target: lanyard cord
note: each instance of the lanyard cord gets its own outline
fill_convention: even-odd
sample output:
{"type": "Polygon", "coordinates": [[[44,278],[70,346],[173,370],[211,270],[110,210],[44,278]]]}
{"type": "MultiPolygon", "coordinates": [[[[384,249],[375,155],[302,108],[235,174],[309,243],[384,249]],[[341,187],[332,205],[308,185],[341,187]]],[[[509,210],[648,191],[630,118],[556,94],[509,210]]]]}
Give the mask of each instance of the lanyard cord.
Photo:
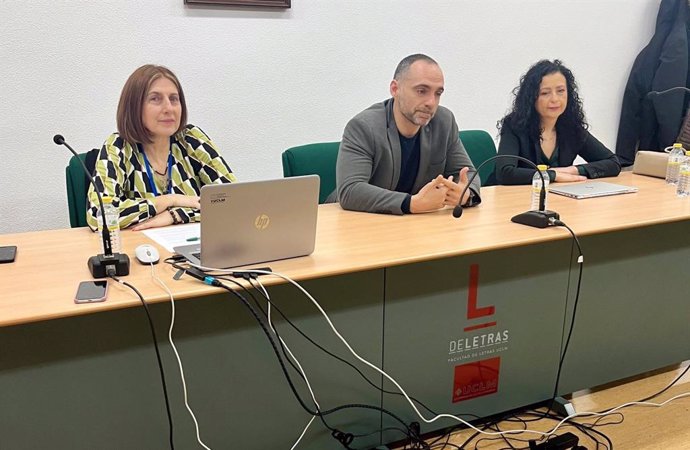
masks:
{"type": "MultiPolygon", "coordinates": [[[[139,143],[139,148],[142,153],[144,158],[145,166],[149,181],[149,187],[156,197],[159,195],[155,183],[152,172],[150,163],[142,146],[139,143]]],[[[168,194],[172,194],[172,164],[173,166],[172,147],[168,157],[168,166],[167,170],[168,184],[167,186],[168,194]]]]}

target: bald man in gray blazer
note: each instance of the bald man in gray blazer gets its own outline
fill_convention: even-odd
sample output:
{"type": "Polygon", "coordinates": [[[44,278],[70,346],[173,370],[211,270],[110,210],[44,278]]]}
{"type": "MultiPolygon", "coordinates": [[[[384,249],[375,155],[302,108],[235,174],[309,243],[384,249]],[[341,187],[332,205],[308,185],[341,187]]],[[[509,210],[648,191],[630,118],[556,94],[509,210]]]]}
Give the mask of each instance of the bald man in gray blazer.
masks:
{"type": "MultiPolygon", "coordinates": [[[[460,194],[468,182],[468,178],[475,170],[458,136],[458,128],[452,113],[438,104],[444,88],[443,74],[437,63],[428,56],[416,54],[406,57],[399,64],[390,87],[392,98],[373,105],[356,116],[347,124],[339,150],[336,173],[336,190],[331,196],[331,200],[338,200],[344,209],[378,213],[398,214],[430,212],[449,206],[453,207],[461,203],[460,194]]],[[[476,177],[461,202],[465,206],[474,206],[480,203],[480,179],[476,177]]]]}

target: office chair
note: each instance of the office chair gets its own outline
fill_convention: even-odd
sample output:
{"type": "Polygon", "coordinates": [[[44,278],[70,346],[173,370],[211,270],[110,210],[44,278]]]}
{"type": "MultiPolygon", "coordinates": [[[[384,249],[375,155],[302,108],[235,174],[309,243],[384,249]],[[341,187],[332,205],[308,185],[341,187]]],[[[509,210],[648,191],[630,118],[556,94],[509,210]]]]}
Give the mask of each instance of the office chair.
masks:
{"type": "MultiPolygon", "coordinates": [[[[497,154],[496,148],[492,137],[485,130],[463,130],[458,133],[460,138],[475,168],[485,161],[489,158],[497,154]]],[[[480,171],[479,175],[481,179],[481,186],[491,186],[497,184],[495,174],[495,162],[492,161],[486,164],[480,171]]]]}
{"type": "Polygon", "coordinates": [[[340,142],[326,142],[324,143],[315,143],[289,148],[282,153],[282,159],[283,173],[284,177],[289,177],[314,174],[319,175],[320,181],[319,203],[322,204],[326,199],[336,188],[336,174],[335,176],[337,156],[340,142]]]}
{"type": "MultiPolygon", "coordinates": [[[[71,228],[87,226],[86,218],[87,200],[89,181],[76,157],[72,156],[65,170],[68,206],[70,224],[71,228]]],[[[91,173],[93,173],[98,155],[100,149],[93,149],[88,152],[79,154],[79,158],[84,162],[91,173]]]]}

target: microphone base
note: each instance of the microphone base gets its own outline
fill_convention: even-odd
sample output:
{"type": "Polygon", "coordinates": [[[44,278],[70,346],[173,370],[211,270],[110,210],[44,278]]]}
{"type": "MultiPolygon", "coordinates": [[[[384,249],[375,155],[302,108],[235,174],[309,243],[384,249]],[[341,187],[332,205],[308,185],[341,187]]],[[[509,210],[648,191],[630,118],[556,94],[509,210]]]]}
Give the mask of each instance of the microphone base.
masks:
{"type": "Polygon", "coordinates": [[[517,215],[511,218],[512,222],[529,226],[539,228],[544,228],[556,225],[551,221],[560,219],[559,213],[547,210],[544,211],[528,211],[517,215]]]}
{"type": "Polygon", "coordinates": [[[87,263],[90,272],[94,278],[106,278],[108,275],[108,271],[114,270],[114,276],[125,276],[129,274],[130,270],[130,260],[127,254],[114,253],[111,255],[100,254],[90,257],[87,263]]]}

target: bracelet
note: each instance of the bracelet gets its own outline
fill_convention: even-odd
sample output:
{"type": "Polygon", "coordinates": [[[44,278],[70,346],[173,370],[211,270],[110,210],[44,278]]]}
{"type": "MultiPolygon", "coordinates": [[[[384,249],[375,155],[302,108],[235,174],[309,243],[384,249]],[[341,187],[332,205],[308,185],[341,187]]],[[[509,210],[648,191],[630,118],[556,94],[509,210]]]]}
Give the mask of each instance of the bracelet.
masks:
{"type": "Polygon", "coordinates": [[[183,223],[182,222],[175,212],[171,209],[169,208],[167,211],[169,212],[173,220],[173,224],[175,225],[183,223]]]}

